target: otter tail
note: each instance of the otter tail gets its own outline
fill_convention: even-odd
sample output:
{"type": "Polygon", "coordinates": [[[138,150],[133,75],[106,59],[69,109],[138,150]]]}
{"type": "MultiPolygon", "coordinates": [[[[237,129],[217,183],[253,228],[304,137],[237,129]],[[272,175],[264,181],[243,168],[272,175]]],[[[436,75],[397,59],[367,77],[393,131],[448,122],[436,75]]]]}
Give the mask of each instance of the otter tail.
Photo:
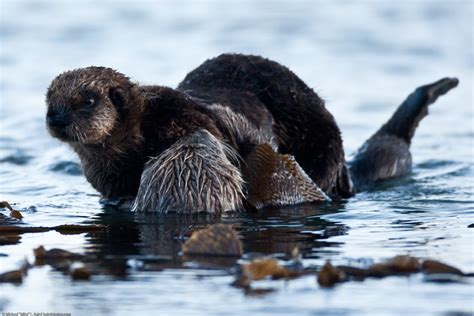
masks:
{"type": "Polygon", "coordinates": [[[349,165],[355,187],[358,190],[370,188],[379,180],[397,177],[407,174],[411,171],[412,158],[409,149],[412,138],[419,123],[428,113],[428,106],[436,101],[438,97],[445,94],[458,85],[458,79],[454,78],[444,78],[432,84],[421,86],[408,96],[406,100],[401,104],[392,116],[372,137],[368,139],[356,153],[349,165]]]}

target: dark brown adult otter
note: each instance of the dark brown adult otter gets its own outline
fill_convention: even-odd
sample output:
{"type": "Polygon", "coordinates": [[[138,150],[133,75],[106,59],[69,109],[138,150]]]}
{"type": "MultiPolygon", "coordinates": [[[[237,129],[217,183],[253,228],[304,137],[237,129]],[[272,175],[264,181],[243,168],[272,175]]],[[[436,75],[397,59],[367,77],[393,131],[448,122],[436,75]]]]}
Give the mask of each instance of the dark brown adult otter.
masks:
{"type": "Polygon", "coordinates": [[[225,54],[207,61],[187,75],[177,89],[158,86],[140,86],[125,76],[109,68],[91,67],[65,72],[54,79],[47,93],[47,125],[51,135],[69,144],[78,154],[88,181],[106,198],[135,197],[135,210],[166,212],[220,212],[242,209],[244,200],[257,207],[319,201],[327,197],[322,191],[335,198],[352,196],[356,189],[369,187],[379,180],[405,174],[411,170],[409,144],[418,123],[427,111],[427,106],[438,97],[457,85],[457,79],[443,79],[433,84],[418,88],[399,108],[392,118],[362,147],[351,164],[350,173],[346,164],[340,132],[334,119],[316,93],[287,68],[277,63],[261,57],[235,54],[225,54]]]}

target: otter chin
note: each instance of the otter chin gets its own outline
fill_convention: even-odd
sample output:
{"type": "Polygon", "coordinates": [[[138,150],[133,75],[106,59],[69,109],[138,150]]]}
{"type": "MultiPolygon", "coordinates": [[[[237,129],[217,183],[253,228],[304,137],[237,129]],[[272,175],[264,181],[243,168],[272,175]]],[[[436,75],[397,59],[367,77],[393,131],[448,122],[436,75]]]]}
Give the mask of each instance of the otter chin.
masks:
{"type": "Polygon", "coordinates": [[[133,210],[148,212],[218,213],[271,206],[314,203],[349,197],[386,179],[403,175],[411,171],[411,157],[409,146],[417,125],[426,114],[429,105],[459,83],[455,78],[446,78],[417,89],[400,105],[389,121],[365,143],[350,162],[346,162],[339,128],[321,98],[290,70],[278,63],[258,56],[235,54],[224,54],[207,61],[189,73],[176,89],[160,86],[142,86],[112,68],[92,66],[64,72],[53,80],[46,94],[46,124],[50,135],[70,145],[79,157],[87,180],[106,199],[131,198],[135,200],[133,210]]]}

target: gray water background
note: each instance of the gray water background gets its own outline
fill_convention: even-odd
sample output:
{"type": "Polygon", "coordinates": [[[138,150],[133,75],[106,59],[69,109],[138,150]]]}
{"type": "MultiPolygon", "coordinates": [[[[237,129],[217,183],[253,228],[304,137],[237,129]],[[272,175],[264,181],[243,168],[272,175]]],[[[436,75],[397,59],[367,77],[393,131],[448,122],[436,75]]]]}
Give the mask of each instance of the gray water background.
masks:
{"type": "Polygon", "coordinates": [[[412,147],[414,162],[413,174],[357,196],[342,204],[318,207],[304,207],[224,217],[223,221],[236,224],[243,238],[245,251],[270,254],[283,258],[295,245],[301,249],[304,266],[319,266],[329,259],[336,263],[360,264],[403,254],[442,260],[466,271],[474,271],[473,228],[467,227],[474,222],[473,201],[474,130],[473,113],[473,1],[197,1],[26,1],[0,0],[0,200],[8,200],[24,213],[24,224],[50,226],[68,223],[107,223],[116,229],[109,237],[90,234],[64,235],[54,232],[22,235],[21,244],[0,247],[0,273],[17,267],[25,256],[33,262],[32,249],[40,245],[96,255],[108,262],[116,259],[129,265],[129,276],[123,279],[104,276],[94,277],[91,282],[76,282],[47,266],[32,268],[22,285],[0,284],[0,311],[70,312],[74,315],[195,314],[239,314],[422,315],[443,315],[453,312],[473,313],[474,289],[472,280],[442,284],[430,282],[420,275],[345,283],[328,290],[319,288],[313,275],[289,281],[260,281],[255,286],[276,289],[267,295],[251,296],[229,285],[233,279],[225,270],[203,270],[194,262],[179,259],[179,230],[208,223],[209,219],[181,220],[173,218],[143,217],[100,206],[98,195],[82,176],[75,156],[66,146],[51,138],[46,132],[44,94],[51,80],[62,71],[92,65],[102,65],[117,69],[143,84],[177,85],[186,73],[208,58],[224,52],[237,52],[261,55],[280,62],[294,71],[323,98],[342,130],[346,154],[350,154],[388,118],[402,100],[417,86],[448,76],[460,78],[459,87],[437,101],[417,131],[412,147]],[[163,262],[163,271],[142,271],[139,267],[147,259],[163,262]],[[326,232],[342,227],[346,234],[334,236],[326,232]]]}

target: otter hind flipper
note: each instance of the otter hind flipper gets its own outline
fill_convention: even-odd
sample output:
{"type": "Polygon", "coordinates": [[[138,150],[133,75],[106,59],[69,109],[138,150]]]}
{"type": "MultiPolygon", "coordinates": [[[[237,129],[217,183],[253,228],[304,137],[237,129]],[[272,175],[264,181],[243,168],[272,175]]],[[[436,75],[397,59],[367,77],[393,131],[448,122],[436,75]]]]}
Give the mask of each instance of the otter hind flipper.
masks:
{"type": "Polygon", "coordinates": [[[411,171],[412,159],[409,149],[412,138],[419,123],[428,113],[428,106],[436,101],[438,97],[445,94],[458,85],[458,79],[454,78],[444,78],[434,83],[422,86],[418,88],[412,93],[407,98],[398,108],[389,120],[370,138],[359,148],[354,157],[349,163],[351,175],[357,190],[365,189],[372,186],[379,180],[397,177],[407,174],[411,171]]]}
{"type": "Polygon", "coordinates": [[[243,182],[240,171],[229,160],[227,156],[229,148],[224,148],[223,143],[205,129],[199,129],[193,133],[180,139],[157,157],[151,159],[147,164],[143,172],[137,196],[134,203],[133,210],[147,212],[156,212],[165,213],[169,212],[184,213],[199,213],[203,212],[219,214],[228,211],[237,211],[242,209],[242,188],[243,182]]]}
{"type": "Polygon", "coordinates": [[[304,203],[328,201],[329,199],[325,193],[316,185],[295,160],[293,156],[276,153],[269,144],[261,144],[256,146],[246,157],[243,173],[244,180],[247,185],[247,200],[249,204],[258,209],[268,206],[277,206],[290,205],[304,203]]]}
{"type": "Polygon", "coordinates": [[[450,90],[457,86],[459,81],[455,78],[443,78],[434,83],[418,87],[414,92],[409,95],[405,101],[401,104],[393,115],[386,124],[385,123],[376,134],[393,135],[401,138],[410,143],[416,129],[419,123],[428,113],[428,106],[436,101],[438,97],[445,94],[450,90]]]}

